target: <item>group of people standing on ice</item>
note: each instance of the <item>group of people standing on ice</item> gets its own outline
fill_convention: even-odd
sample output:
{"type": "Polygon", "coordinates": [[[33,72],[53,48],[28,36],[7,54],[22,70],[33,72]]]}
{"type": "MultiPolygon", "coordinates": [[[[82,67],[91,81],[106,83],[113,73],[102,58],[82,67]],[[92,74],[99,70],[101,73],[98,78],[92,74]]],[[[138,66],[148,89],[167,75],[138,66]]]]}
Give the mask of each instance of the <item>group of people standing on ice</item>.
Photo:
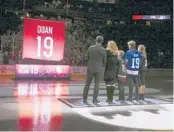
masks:
{"type": "Polygon", "coordinates": [[[118,83],[119,99],[120,101],[129,100],[127,101],[138,100],[144,100],[145,84],[145,74],[147,67],[147,60],[146,49],[144,45],[139,45],[137,50],[136,47],[136,42],[132,40],[127,43],[128,45],[129,50],[125,52],[122,50],[118,50],[117,44],[113,41],[109,41],[107,44],[106,50],[102,45],[104,38],[101,36],[97,36],[96,39],[96,44],[89,47],[87,53],[88,62],[87,65],[87,72],[86,83],[83,92],[83,101],[84,103],[88,103],[87,101],[89,88],[93,78],[95,79],[94,82],[95,82],[93,96],[93,103],[99,103],[98,97],[100,84],[103,70],[104,68],[104,80],[106,84],[107,97],[106,101],[110,104],[114,103],[113,102],[113,98],[115,89],[115,84],[118,83]],[[125,99],[125,94],[124,90],[126,85],[129,87],[129,92],[128,97],[129,98],[125,99]],[[133,90],[135,84],[135,97],[133,97],[133,90]]]}

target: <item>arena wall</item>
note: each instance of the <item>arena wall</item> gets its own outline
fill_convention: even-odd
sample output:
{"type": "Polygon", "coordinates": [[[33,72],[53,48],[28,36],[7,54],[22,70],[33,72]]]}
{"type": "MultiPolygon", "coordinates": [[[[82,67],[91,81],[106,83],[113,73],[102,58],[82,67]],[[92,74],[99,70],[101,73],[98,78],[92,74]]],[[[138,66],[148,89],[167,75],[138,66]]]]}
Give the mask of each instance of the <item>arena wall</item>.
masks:
{"type": "MultiPolygon", "coordinates": [[[[0,78],[14,78],[15,76],[15,65],[0,65],[0,78]]],[[[70,71],[71,73],[71,79],[84,79],[86,78],[87,68],[85,67],[72,66],[70,71]]],[[[173,74],[173,69],[162,69],[150,68],[149,70],[148,68],[147,75],[148,76],[171,76],[172,78],[173,74]]]]}

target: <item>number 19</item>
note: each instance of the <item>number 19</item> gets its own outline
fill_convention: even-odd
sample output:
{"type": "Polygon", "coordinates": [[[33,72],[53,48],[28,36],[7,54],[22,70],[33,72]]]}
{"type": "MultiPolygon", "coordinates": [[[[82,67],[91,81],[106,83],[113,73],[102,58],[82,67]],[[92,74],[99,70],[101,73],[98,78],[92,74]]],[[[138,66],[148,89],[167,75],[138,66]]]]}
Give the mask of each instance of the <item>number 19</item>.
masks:
{"type": "MultiPolygon", "coordinates": [[[[47,37],[43,38],[43,45],[46,50],[49,50],[49,52],[45,51],[43,51],[44,56],[48,58],[52,56],[53,54],[53,41],[52,37],[47,37]]],[[[42,38],[43,37],[39,36],[37,38],[37,56],[40,57],[41,55],[41,50],[42,42],[42,38]]]]}
{"type": "Polygon", "coordinates": [[[137,70],[140,66],[140,59],[138,58],[133,58],[132,60],[132,64],[131,68],[137,68],[137,70]]]}

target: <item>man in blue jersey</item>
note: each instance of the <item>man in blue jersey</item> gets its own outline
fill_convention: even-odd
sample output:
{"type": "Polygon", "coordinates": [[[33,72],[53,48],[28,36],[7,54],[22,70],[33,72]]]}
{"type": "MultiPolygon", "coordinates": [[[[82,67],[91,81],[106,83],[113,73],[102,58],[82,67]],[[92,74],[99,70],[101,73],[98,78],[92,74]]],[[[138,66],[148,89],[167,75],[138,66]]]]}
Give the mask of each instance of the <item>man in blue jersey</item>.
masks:
{"type": "Polygon", "coordinates": [[[129,88],[129,93],[128,100],[131,101],[132,101],[133,87],[133,83],[134,83],[136,87],[135,98],[137,101],[139,98],[139,91],[140,87],[138,77],[139,70],[141,62],[141,55],[136,49],[136,42],[132,40],[128,42],[128,44],[129,50],[126,52],[124,57],[126,66],[127,80],[129,88]]]}

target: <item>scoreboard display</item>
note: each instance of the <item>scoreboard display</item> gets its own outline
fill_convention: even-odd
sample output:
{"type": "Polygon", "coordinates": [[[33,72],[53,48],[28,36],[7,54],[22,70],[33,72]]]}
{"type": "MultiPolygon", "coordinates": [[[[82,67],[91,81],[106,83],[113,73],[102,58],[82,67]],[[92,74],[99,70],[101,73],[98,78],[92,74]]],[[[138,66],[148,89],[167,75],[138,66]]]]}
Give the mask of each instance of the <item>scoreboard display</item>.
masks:
{"type": "Polygon", "coordinates": [[[23,45],[23,49],[22,58],[24,59],[28,58],[29,59],[45,60],[52,61],[61,61],[63,58],[64,51],[65,37],[65,22],[57,21],[59,22],[54,21],[42,20],[37,19],[25,18],[24,21],[24,30],[23,45]]]}
{"type": "Polygon", "coordinates": [[[132,18],[134,20],[170,20],[171,19],[170,15],[133,15],[132,18]]]}

